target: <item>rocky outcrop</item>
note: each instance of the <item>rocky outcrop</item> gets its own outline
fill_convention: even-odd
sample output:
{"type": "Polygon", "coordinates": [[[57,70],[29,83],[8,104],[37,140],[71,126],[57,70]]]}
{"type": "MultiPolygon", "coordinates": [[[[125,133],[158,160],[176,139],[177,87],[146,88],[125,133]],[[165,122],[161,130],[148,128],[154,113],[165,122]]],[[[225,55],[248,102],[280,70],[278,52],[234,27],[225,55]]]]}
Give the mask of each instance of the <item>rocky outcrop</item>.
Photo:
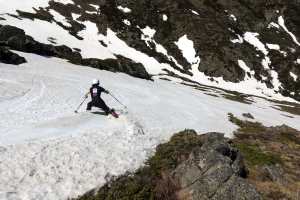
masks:
{"type": "Polygon", "coordinates": [[[173,172],[173,177],[179,181],[180,188],[182,188],[179,192],[179,196],[183,199],[187,198],[192,200],[217,199],[260,199],[260,195],[256,192],[255,188],[244,179],[247,177],[247,171],[244,165],[242,156],[237,149],[232,148],[222,134],[215,133],[211,133],[204,136],[204,145],[193,150],[188,160],[179,165],[173,172]]]}
{"type": "Polygon", "coordinates": [[[26,59],[25,58],[20,56],[15,53],[11,52],[8,48],[2,47],[0,45],[0,62],[8,64],[18,65],[26,62],[26,59]]]}
{"type": "MultiPolygon", "coordinates": [[[[142,64],[134,62],[128,59],[121,56],[117,56],[117,59],[108,59],[104,60],[96,59],[83,59],[79,51],[78,50],[74,50],[64,45],[60,45],[44,44],[36,41],[30,36],[26,35],[23,30],[13,26],[6,25],[1,27],[0,28],[0,46],[5,46],[15,50],[24,52],[33,53],[44,56],[50,56],[57,57],[69,60],[71,63],[85,65],[104,70],[115,72],[122,72],[138,78],[149,79],[151,78],[145,69],[142,64]]],[[[4,62],[7,59],[8,53],[2,55],[2,59],[5,64],[8,61],[4,62]]],[[[22,60],[14,60],[10,64],[18,63],[22,60]]],[[[17,54],[14,54],[14,59],[16,59],[17,54]]],[[[5,48],[7,52],[9,50],[5,48]]]]}
{"type": "Polygon", "coordinates": [[[13,26],[6,25],[1,27],[0,28],[0,41],[2,46],[6,46],[11,48],[11,49],[20,51],[24,52],[33,53],[44,56],[54,56],[67,59],[71,61],[70,62],[78,64],[82,63],[81,62],[81,56],[79,52],[74,51],[68,47],[63,45],[61,46],[55,46],[41,43],[36,41],[31,37],[25,34],[23,30],[13,26]]]}
{"type": "Polygon", "coordinates": [[[115,199],[137,199],[180,200],[205,200],[209,199],[220,200],[232,200],[236,199],[259,200],[261,198],[256,189],[246,180],[248,173],[244,163],[243,157],[237,149],[233,148],[223,134],[217,133],[210,133],[199,136],[193,131],[187,130],[173,136],[169,142],[158,146],[156,150],[156,154],[147,161],[148,165],[138,170],[133,174],[130,173],[111,180],[104,186],[98,190],[91,191],[78,199],[82,200],[103,199],[110,200],[115,199]]]}
{"type": "Polygon", "coordinates": [[[300,172],[299,168],[300,162],[300,132],[285,125],[274,127],[267,127],[257,122],[242,120],[230,115],[230,121],[240,127],[235,133],[235,137],[231,141],[238,150],[243,154],[246,166],[249,171],[249,176],[248,178],[265,200],[274,200],[297,199],[299,194],[300,172]]]}
{"type": "Polygon", "coordinates": [[[0,26],[0,41],[6,41],[10,38],[14,36],[20,36],[25,35],[25,34],[24,30],[18,28],[13,26],[7,25],[3,26],[0,26]]]}
{"type": "MultiPolygon", "coordinates": [[[[182,53],[175,43],[181,37],[185,35],[194,42],[196,53],[201,59],[198,70],[210,77],[210,81],[216,81],[215,77],[221,77],[225,80],[238,83],[248,76],[264,83],[270,88],[274,88],[277,77],[271,70],[278,72],[278,78],[282,84],[279,88],[275,88],[276,92],[300,100],[300,88],[299,81],[290,76],[290,72],[300,77],[300,70],[295,61],[299,58],[299,47],[286,30],[278,25],[279,16],[284,16],[286,26],[299,40],[300,34],[299,19],[300,6],[297,1],[283,1],[279,0],[261,1],[237,0],[220,0],[216,1],[202,0],[136,0],[103,0],[99,1],[93,0],[72,0],[74,4],[50,1],[48,6],[44,8],[36,8],[34,13],[18,11],[19,17],[44,20],[56,24],[78,39],[83,39],[77,34],[85,28],[83,22],[90,21],[98,27],[99,33],[106,34],[107,28],[111,29],[130,46],[154,58],[162,63],[167,63],[177,71],[188,76],[192,76],[191,65],[184,57],[182,53]],[[246,32],[257,33],[257,37],[266,47],[271,64],[266,68],[262,63],[266,55],[248,42],[242,39],[246,32]],[[155,42],[148,42],[149,46],[141,39],[143,34],[141,30],[148,26],[156,30],[153,40],[164,47],[168,51],[168,56],[156,51],[155,42]],[[56,11],[66,19],[70,26],[66,26],[55,19],[49,11],[51,9],[56,11]],[[243,60],[253,73],[246,72],[238,65],[238,60],[243,60]],[[280,46],[280,50],[270,48],[265,44],[275,44],[280,46]],[[131,12],[124,12],[117,8],[121,6],[130,8],[131,12]],[[77,19],[73,19],[72,14],[78,15],[77,19]],[[128,20],[131,25],[126,24],[123,20],[128,20]],[[175,57],[176,64],[170,56],[175,57]]],[[[169,70],[164,71],[170,76],[184,77],[169,70]]],[[[185,76],[185,81],[191,80],[185,76]]]]}
{"type": "Polygon", "coordinates": [[[90,66],[98,69],[111,71],[114,72],[122,72],[138,78],[149,79],[151,78],[141,63],[136,63],[131,60],[121,56],[117,56],[117,59],[110,59],[102,60],[93,58],[89,59],[84,59],[82,60],[82,64],[90,66]]]}

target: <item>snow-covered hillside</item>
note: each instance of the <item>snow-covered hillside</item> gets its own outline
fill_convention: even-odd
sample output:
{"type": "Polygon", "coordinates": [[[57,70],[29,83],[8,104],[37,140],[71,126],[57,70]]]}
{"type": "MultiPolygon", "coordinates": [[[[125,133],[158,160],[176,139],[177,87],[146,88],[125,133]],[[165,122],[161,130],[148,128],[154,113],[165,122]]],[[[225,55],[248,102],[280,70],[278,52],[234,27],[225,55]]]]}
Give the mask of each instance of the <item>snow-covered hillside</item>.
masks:
{"type": "MultiPolygon", "coordinates": [[[[171,1],[161,2],[152,1],[146,14],[143,10],[146,2],[119,1],[115,2],[90,0],[86,1],[73,0],[63,1],[54,0],[32,1],[26,0],[21,2],[14,0],[9,3],[0,2],[1,25],[12,25],[23,29],[27,35],[32,36],[36,41],[47,44],[64,45],[79,51],[83,59],[92,58],[96,59],[100,62],[106,59],[118,59],[117,56],[122,56],[136,63],[141,63],[149,74],[162,77],[167,77],[178,82],[189,82],[208,85],[249,94],[291,101],[299,98],[298,77],[300,73],[297,60],[299,56],[299,44],[297,36],[294,31],[298,31],[298,27],[289,28],[299,20],[290,18],[294,11],[289,12],[285,9],[280,10],[276,2],[270,4],[273,8],[265,8],[263,4],[256,3],[259,9],[267,9],[262,11],[266,19],[252,16],[249,12],[254,12],[238,0],[224,5],[220,2],[214,6],[224,8],[223,12],[204,3],[196,3],[192,0],[182,3],[171,1]],[[216,21],[209,15],[216,12],[220,12],[216,21]],[[220,42],[214,45],[215,38],[219,38],[220,42]],[[202,9],[208,17],[197,11],[202,9]],[[235,9],[241,7],[238,13],[235,9]],[[243,16],[249,14],[249,19],[243,16]],[[182,17],[183,21],[176,19],[182,17]],[[221,22],[225,26],[220,26],[221,22]]],[[[288,9],[296,9],[299,4],[287,3],[288,9]]],[[[85,61],[81,63],[94,66],[95,61],[85,61]]]]}
{"type": "MultiPolygon", "coordinates": [[[[138,168],[159,143],[167,140],[175,132],[188,128],[192,128],[200,132],[216,131],[225,133],[229,138],[236,127],[228,121],[227,114],[230,112],[242,118],[242,113],[251,113],[259,121],[267,125],[278,125],[285,124],[300,129],[300,118],[274,109],[275,104],[259,98],[250,97],[255,102],[248,104],[227,100],[222,97],[223,91],[211,88],[204,91],[197,90],[174,82],[159,80],[149,81],[133,78],[127,75],[103,71],[71,64],[64,60],[56,58],[47,58],[35,55],[17,52],[28,60],[28,64],[17,66],[0,64],[1,97],[0,106],[1,119],[0,144],[0,199],[64,199],[81,194],[105,182],[105,176],[121,174],[126,171],[138,168]],[[120,119],[84,112],[85,105],[79,114],[75,114],[74,110],[79,103],[90,85],[90,81],[95,77],[99,78],[104,86],[117,96],[128,106],[128,113],[121,114],[120,119]]],[[[111,98],[105,95],[108,104],[119,110],[124,109],[111,98]]]]}
{"type": "Polygon", "coordinates": [[[213,2],[189,0],[166,0],[162,1],[128,0],[107,1],[103,0],[0,0],[0,200],[65,200],[70,197],[75,197],[104,184],[106,180],[113,175],[119,175],[128,170],[134,170],[141,166],[152,153],[157,145],[167,140],[176,132],[185,129],[195,129],[198,133],[221,132],[230,138],[237,127],[228,120],[228,112],[240,118],[253,115],[255,120],[269,126],[285,124],[300,130],[300,117],[292,110],[300,107],[296,102],[300,100],[300,60],[298,16],[300,9],[299,3],[286,2],[284,7],[275,0],[268,1],[268,6],[262,1],[257,1],[245,6],[244,1],[238,0],[213,2]],[[110,91],[126,105],[127,110],[109,95],[103,95],[104,100],[121,114],[119,120],[96,113],[85,112],[86,101],[77,115],[74,111],[91,85],[93,78],[100,79],[101,85],[110,91]],[[15,59],[17,65],[3,64],[11,61],[15,59]]]}

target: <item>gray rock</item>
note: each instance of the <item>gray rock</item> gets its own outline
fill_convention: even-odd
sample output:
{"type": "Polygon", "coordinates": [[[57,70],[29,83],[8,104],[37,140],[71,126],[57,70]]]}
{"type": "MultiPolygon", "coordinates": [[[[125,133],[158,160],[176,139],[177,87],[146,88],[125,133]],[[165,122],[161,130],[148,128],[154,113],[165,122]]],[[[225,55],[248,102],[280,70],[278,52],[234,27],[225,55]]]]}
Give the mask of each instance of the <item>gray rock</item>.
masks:
{"type": "Polygon", "coordinates": [[[266,177],[270,180],[274,182],[276,182],[282,185],[286,184],[287,182],[284,177],[284,172],[282,168],[278,165],[266,165],[262,167],[263,173],[264,173],[264,177],[266,177]]]}
{"type": "Polygon", "coordinates": [[[82,64],[93,67],[98,69],[111,71],[114,72],[123,72],[132,76],[140,78],[149,80],[151,78],[141,63],[136,63],[129,59],[125,58],[121,56],[117,56],[117,59],[110,59],[102,60],[93,58],[89,59],[84,59],[82,60],[82,64]]]}
{"type": "Polygon", "coordinates": [[[18,65],[26,62],[26,59],[23,57],[22,57],[15,53],[11,52],[8,48],[2,47],[0,45],[0,62],[8,64],[18,65]]]}
{"type": "Polygon", "coordinates": [[[19,35],[25,35],[25,32],[23,30],[13,26],[7,25],[3,25],[5,26],[0,27],[0,41],[6,41],[11,37],[19,35]]]}
{"type": "Polygon", "coordinates": [[[217,200],[230,199],[243,199],[252,200],[261,199],[261,197],[252,185],[251,185],[243,178],[247,176],[247,171],[243,162],[243,159],[240,153],[229,145],[227,139],[222,134],[216,133],[209,133],[204,136],[204,143],[201,147],[194,150],[187,161],[180,164],[172,173],[173,178],[178,181],[182,189],[182,193],[189,194],[189,199],[194,200],[200,200],[213,199],[217,200]]]}

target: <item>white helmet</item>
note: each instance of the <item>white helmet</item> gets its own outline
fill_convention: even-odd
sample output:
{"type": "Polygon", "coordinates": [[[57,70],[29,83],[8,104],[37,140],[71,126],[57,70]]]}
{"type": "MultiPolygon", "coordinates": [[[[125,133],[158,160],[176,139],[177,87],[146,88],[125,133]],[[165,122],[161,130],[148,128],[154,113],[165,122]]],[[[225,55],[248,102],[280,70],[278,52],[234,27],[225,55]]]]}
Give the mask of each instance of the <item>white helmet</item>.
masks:
{"type": "Polygon", "coordinates": [[[98,85],[100,83],[98,79],[94,79],[92,82],[93,85],[98,85]]]}

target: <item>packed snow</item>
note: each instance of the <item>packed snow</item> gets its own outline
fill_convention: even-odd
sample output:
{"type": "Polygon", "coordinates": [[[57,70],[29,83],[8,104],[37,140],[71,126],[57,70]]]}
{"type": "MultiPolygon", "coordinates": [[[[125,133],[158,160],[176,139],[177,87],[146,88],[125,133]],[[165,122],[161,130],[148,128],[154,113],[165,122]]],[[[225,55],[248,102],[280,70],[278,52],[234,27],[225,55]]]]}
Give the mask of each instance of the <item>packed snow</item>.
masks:
{"type": "Polygon", "coordinates": [[[124,18],[123,23],[126,24],[128,26],[132,25],[131,24],[131,22],[129,20],[125,19],[124,18]]]}
{"type": "MultiPolygon", "coordinates": [[[[179,84],[162,80],[148,81],[134,78],[124,74],[107,72],[71,64],[64,60],[56,58],[48,58],[35,55],[17,52],[28,60],[28,63],[17,66],[0,64],[0,111],[1,115],[0,126],[0,199],[27,199],[64,200],[70,197],[74,197],[105,183],[105,178],[114,175],[119,175],[128,170],[134,170],[141,166],[147,157],[154,152],[155,146],[169,139],[173,133],[188,128],[194,129],[200,133],[213,131],[224,132],[229,138],[237,127],[228,121],[227,114],[230,112],[241,118],[243,113],[250,113],[259,121],[268,126],[286,124],[300,130],[300,117],[274,109],[275,104],[259,98],[253,97],[254,104],[250,105],[223,99],[220,90],[212,89],[211,93],[220,97],[208,95],[203,91],[198,90],[179,84]],[[90,81],[95,78],[99,78],[103,87],[109,90],[119,98],[128,108],[128,113],[124,112],[119,119],[85,112],[85,104],[78,114],[74,114],[74,110],[81,101],[90,85],[90,81]]],[[[124,108],[108,96],[103,96],[109,105],[121,112],[124,108]]]]}
{"type": "Polygon", "coordinates": [[[282,84],[281,83],[279,80],[279,78],[278,73],[274,70],[272,70],[271,61],[271,60],[268,56],[269,52],[266,46],[268,46],[261,42],[258,37],[259,35],[258,33],[248,32],[247,31],[244,35],[244,40],[248,42],[249,44],[253,45],[256,49],[264,54],[264,57],[261,63],[264,68],[264,69],[268,70],[269,73],[272,78],[272,83],[276,92],[278,92],[282,84]]]}
{"type": "MultiPolygon", "coordinates": [[[[157,43],[154,39],[154,38],[156,31],[157,30],[150,28],[152,27],[147,26],[143,29],[140,28],[140,30],[141,30],[143,34],[142,33],[141,39],[144,40],[147,45],[147,46],[151,48],[151,44],[154,44],[156,52],[160,53],[166,56],[168,59],[169,60],[175,63],[179,68],[183,69],[183,66],[180,65],[174,57],[169,55],[167,50],[162,45],[157,43]]],[[[164,64],[165,67],[164,68],[169,70],[175,73],[176,74],[177,72],[168,64],[164,64]]]]}
{"type": "Polygon", "coordinates": [[[244,40],[248,42],[250,44],[257,48],[257,50],[261,51],[262,53],[266,55],[268,54],[268,50],[267,50],[265,45],[258,39],[259,34],[257,33],[250,32],[246,32],[244,35],[244,40]]]}
{"type": "Polygon", "coordinates": [[[280,50],[280,46],[277,44],[267,44],[267,46],[269,49],[276,50],[280,50]]]}
{"type": "Polygon", "coordinates": [[[251,76],[252,76],[255,75],[255,71],[250,69],[243,60],[238,60],[238,63],[241,68],[245,71],[246,75],[247,76],[244,78],[248,79],[252,77],[251,76]],[[248,77],[248,73],[250,73],[251,77],[250,75],[250,77],[248,77]]]}
{"type": "Polygon", "coordinates": [[[199,16],[199,13],[197,11],[193,10],[191,10],[192,13],[199,16]]]}
{"type": "Polygon", "coordinates": [[[187,35],[184,35],[176,42],[175,43],[182,52],[183,55],[186,59],[191,65],[195,64],[195,63],[199,65],[200,61],[200,60],[199,56],[196,56],[196,52],[195,50],[193,41],[188,39],[187,35]]]}
{"type": "Polygon", "coordinates": [[[163,14],[163,21],[167,21],[168,20],[168,16],[165,14],[163,14]]]}
{"type": "Polygon", "coordinates": [[[278,19],[278,23],[290,36],[297,45],[300,46],[300,45],[299,41],[298,41],[296,36],[290,31],[288,29],[285,24],[285,22],[283,16],[280,16],[278,19]]]}
{"type": "Polygon", "coordinates": [[[133,11],[132,10],[126,7],[120,6],[116,7],[123,12],[125,13],[129,13],[133,11]]]}
{"type": "MultiPolygon", "coordinates": [[[[36,19],[33,21],[29,19],[22,19],[22,20],[9,16],[5,16],[6,20],[0,22],[3,24],[13,25],[17,27],[22,28],[27,34],[31,36],[36,40],[43,43],[49,44],[48,38],[50,37],[55,38],[58,45],[66,45],[72,48],[76,48],[81,49],[81,53],[84,58],[99,58],[101,59],[116,58],[108,49],[102,46],[99,42],[99,38],[104,36],[98,33],[98,29],[96,25],[88,21],[83,23],[86,27],[84,31],[80,32],[79,35],[85,39],[83,40],[79,40],[69,34],[69,32],[63,29],[55,23],[51,23],[44,21],[36,19]]],[[[63,18],[58,15],[55,15],[56,19],[61,20],[58,22],[65,23],[67,22],[61,21],[63,18]]],[[[73,17],[79,17],[74,15],[73,17]]]]}
{"type": "Polygon", "coordinates": [[[231,19],[236,22],[237,20],[238,19],[234,16],[236,15],[231,14],[229,15],[230,19],[231,19]]]}
{"type": "Polygon", "coordinates": [[[297,81],[298,77],[297,75],[292,72],[290,72],[290,76],[292,77],[294,81],[297,81]]]}
{"type": "Polygon", "coordinates": [[[22,4],[20,6],[20,0],[10,0],[8,4],[7,1],[8,0],[0,0],[0,14],[10,13],[12,14],[16,14],[16,10],[21,7],[22,9],[22,11],[33,12],[34,12],[34,9],[32,8],[44,7],[48,6],[48,4],[49,0],[22,0],[22,4]]]}

